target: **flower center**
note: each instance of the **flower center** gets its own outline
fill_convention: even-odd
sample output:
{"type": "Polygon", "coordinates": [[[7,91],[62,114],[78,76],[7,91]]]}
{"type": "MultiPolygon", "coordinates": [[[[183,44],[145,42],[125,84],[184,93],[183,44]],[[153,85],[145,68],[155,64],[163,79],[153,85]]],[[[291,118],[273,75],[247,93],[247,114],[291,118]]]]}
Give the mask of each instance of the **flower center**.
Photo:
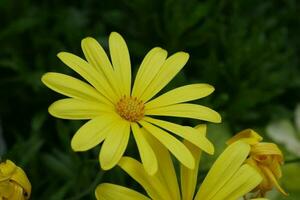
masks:
{"type": "Polygon", "coordinates": [[[143,118],[145,110],[144,108],[145,108],[143,101],[139,100],[135,97],[128,97],[124,95],[118,102],[116,105],[116,110],[117,112],[122,118],[132,122],[134,122],[138,121],[143,118]]]}

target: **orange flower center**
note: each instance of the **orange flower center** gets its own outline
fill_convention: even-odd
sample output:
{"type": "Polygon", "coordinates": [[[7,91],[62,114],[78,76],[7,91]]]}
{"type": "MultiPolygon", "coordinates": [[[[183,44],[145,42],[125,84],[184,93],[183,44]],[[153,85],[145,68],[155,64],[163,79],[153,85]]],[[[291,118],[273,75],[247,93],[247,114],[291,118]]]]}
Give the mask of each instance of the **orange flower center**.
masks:
{"type": "Polygon", "coordinates": [[[122,118],[132,122],[134,122],[138,121],[144,117],[145,109],[145,107],[143,101],[139,100],[135,97],[130,97],[124,96],[117,102],[116,106],[116,110],[117,112],[122,118]]]}

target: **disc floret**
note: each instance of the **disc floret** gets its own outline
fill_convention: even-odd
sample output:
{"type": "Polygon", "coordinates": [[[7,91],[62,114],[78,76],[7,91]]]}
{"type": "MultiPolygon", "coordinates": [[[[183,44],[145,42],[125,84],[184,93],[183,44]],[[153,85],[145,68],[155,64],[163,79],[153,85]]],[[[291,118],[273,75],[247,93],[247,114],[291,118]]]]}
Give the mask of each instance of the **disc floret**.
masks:
{"type": "Polygon", "coordinates": [[[117,112],[122,118],[131,122],[136,122],[143,118],[144,116],[145,111],[145,107],[143,101],[138,99],[135,97],[128,97],[124,95],[117,103],[116,106],[116,110],[117,112]]]}

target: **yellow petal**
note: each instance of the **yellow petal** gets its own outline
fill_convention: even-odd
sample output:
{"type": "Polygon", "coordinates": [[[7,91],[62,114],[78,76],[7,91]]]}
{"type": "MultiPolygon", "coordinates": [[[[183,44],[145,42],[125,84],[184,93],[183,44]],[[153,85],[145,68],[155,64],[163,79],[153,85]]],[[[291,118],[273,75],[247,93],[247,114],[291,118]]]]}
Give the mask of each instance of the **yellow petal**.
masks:
{"type": "Polygon", "coordinates": [[[27,176],[23,170],[19,167],[15,165],[12,161],[8,160],[5,161],[0,163],[0,178],[3,180],[0,180],[0,199],[2,195],[8,199],[23,199],[27,199],[30,197],[31,191],[31,184],[28,179],[27,176]],[[6,177],[8,179],[2,179],[6,177]]]}
{"type": "Polygon", "coordinates": [[[279,160],[281,161],[283,159],[283,155],[281,151],[276,144],[272,143],[260,142],[260,143],[253,145],[251,151],[252,155],[270,155],[279,156],[280,158],[279,160]]]}
{"type": "Polygon", "coordinates": [[[230,200],[234,200],[238,199],[253,190],[262,180],[262,178],[256,170],[249,165],[245,164],[244,165],[240,167],[240,168],[216,194],[211,200],[224,200],[222,199],[230,200]]]}
{"type": "Polygon", "coordinates": [[[119,80],[117,79],[110,62],[104,50],[101,46],[94,38],[88,37],[84,39],[83,38],[81,45],[82,45],[82,49],[86,58],[88,61],[99,73],[103,75],[108,83],[118,96],[120,98],[122,94],[121,93],[118,87],[120,84],[119,80]]]}
{"type": "Polygon", "coordinates": [[[164,64],[160,69],[155,77],[142,95],[140,99],[146,102],[152,98],[154,96],[171,81],[180,70],[181,70],[188,60],[189,56],[187,53],[183,52],[179,52],[174,54],[167,59],[164,64]]]}
{"type": "Polygon", "coordinates": [[[150,50],[145,57],[142,62],[137,73],[133,87],[132,94],[133,97],[136,97],[140,99],[141,95],[143,94],[145,90],[154,78],[160,69],[163,65],[167,56],[167,52],[164,50],[158,47],[157,47],[150,50]]]}
{"type": "Polygon", "coordinates": [[[131,67],[130,58],[128,50],[126,43],[120,34],[116,33],[117,32],[113,32],[110,34],[109,41],[109,48],[112,62],[117,76],[121,83],[120,87],[121,87],[124,92],[125,95],[130,96],[131,84],[131,67]]]}
{"type": "Polygon", "coordinates": [[[260,184],[257,189],[261,195],[264,195],[266,191],[272,189],[273,186],[271,182],[268,177],[264,173],[261,168],[258,164],[256,160],[252,159],[254,158],[250,156],[246,161],[245,163],[249,164],[251,166],[259,173],[262,178],[262,180],[260,184]]]}
{"type": "Polygon", "coordinates": [[[257,144],[258,143],[264,139],[258,134],[258,133],[251,129],[246,129],[238,133],[226,142],[228,145],[238,140],[243,141],[251,145],[257,144]]]}
{"type": "Polygon", "coordinates": [[[53,90],[64,95],[75,98],[83,100],[92,101],[100,101],[101,103],[105,103],[111,106],[112,106],[111,102],[110,102],[96,90],[92,87],[84,82],[70,76],[58,73],[50,72],[45,74],[42,78],[42,82],[48,87],[53,90]]]}
{"type": "Polygon", "coordinates": [[[150,200],[149,198],[135,191],[122,186],[112,184],[108,183],[103,183],[98,186],[95,191],[95,195],[97,200],[121,200],[119,199],[126,200],[150,200]]]}
{"type": "Polygon", "coordinates": [[[8,181],[4,181],[6,182],[1,182],[0,185],[0,200],[5,200],[12,196],[12,195],[14,192],[14,188],[12,183],[8,181]]]}
{"type": "MultiPolygon", "coordinates": [[[[195,164],[195,168],[193,169],[186,168],[185,166],[181,165],[180,166],[181,187],[182,195],[182,199],[192,200],[193,198],[197,182],[198,172],[201,154],[201,150],[199,148],[188,141],[185,140],[184,143],[185,145],[190,151],[192,153],[196,163],[195,164]]],[[[198,128],[202,135],[205,137],[206,126],[203,125],[198,128]]]]}
{"type": "Polygon", "coordinates": [[[174,137],[168,133],[157,127],[145,121],[140,121],[139,123],[150,133],[166,147],[182,164],[189,168],[193,169],[195,164],[194,158],[193,157],[190,151],[183,145],[181,141],[178,140],[174,137]]]}
{"type": "Polygon", "coordinates": [[[171,199],[168,193],[165,188],[165,187],[157,176],[150,176],[145,170],[141,163],[140,163],[134,159],[129,157],[122,157],[118,165],[144,188],[147,193],[152,199],[167,200],[171,199]]]}
{"type": "Polygon", "coordinates": [[[158,170],[156,174],[155,174],[166,188],[167,189],[169,194],[172,198],[170,199],[175,200],[181,200],[180,195],[178,183],[176,174],[172,159],[169,152],[168,151],[165,146],[164,146],[155,138],[147,131],[143,128],[141,130],[145,135],[147,140],[151,146],[154,151],[157,158],[158,164],[158,170]]]}
{"type": "Polygon", "coordinates": [[[279,184],[276,178],[272,172],[266,167],[262,165],[261,167],[260,167],[263,172],[268,178],[271,182],[271,184],[275,186],[276,189],[281,193],[286,196],[288,196],[288,195],[284,190],[279,184]]]}
{"type": "Polygon", "coordinates": [[[106,114],[107,115],[103,115],[91,120],[83,125],[75,134],[72,139],[71,144],[73,150],[76,151],[85,151],[90,149],[94,147],[100,143],[104,140],[108,132],[114,124],[113,124],[116,120],[117,119],[114,115],[110,115],[106,114]]]}
{"type": "Polygon", "coordinates": [[[118,163],[120,159],[123,155],[126,149],[128,142],[130,134],[130,123],[124,120],[119,120],[115,121],[113,125],[108,131],[106,135],[106,137],[101,149],[99,156],[100,166],[101,164],[102,169],[107,170],[108,170],[112,168],[118,163]]]}
{"type": "Polygon", "coordinates": [[[278,163],[278,160],[274,159],[273,158],[271,162],[273,162],[268,166],[269,168],[278,180],[280,178],[282,177],[281,165],[279,161],[278,163]]]}
{"type": "Polygon", "coordinates": [[[158,97],[152,100],[145,105],[148,109],[152,109],[154,108],[166,106],[174,104],[181,103],[198,99],[202,98],[209,95],[210,94],[214,91],[214,87],[208,84],[190,84],[192,85],[188,85],[177,88],[165,93],[158,97]]]}
{"type": "Polygon", "coordinates": [[[183,126],[169,122],[161,120],[155,119],[149,117],[145,117],[144,120],[156,125],[177,135],[189,141],[206,152],[210,154],[214,154],[214,147],[213,145],[205,136],[195,129],[187,126],[183,126]]]}
{"type": "Polygon", "coordinates": [[[91,119],[103,114],[103,113],[108,112],[114,112],[110,106],[96,102],[85,101],[77,99],[70,98],[66,99],[59,100],[50,105],[49,109],[49,113],[53,116],[64,119],[91,119]]]}
{"type": "Polygon", "coordinates": [[[17,167],[12,161],[8,160],[5,161],[0,163],[0,182],[10,179],[12,175],[16,172],[17,168],[17,167]]]}
{"type": "Polygon", "coordinates": [[[12,195],[12,196],[9,197],[9,200],[25,200],[23,193],[23,189],[19,186],[15,184],[14,185],[14,191],[12,195]]]}
{"type": "Polygon", "coordinates": [[[151,109],[147,109],[147,106],[145,111],[145,115],[151,115],[166,116],[181,117],[197,119],[211,122],[220,123],[221,121],[221,116],[215,111],[207,107],[199,105],[193,104],[181,103],[183,104],[178,104],[157,108],[151,109]]]}
{"type": "Polygon", "coordinates": [[[220,155],[211,168],[199,189],[195,198],[195,200],[207,199],[207,200],[213,197],[225,184],[240,167],[247,157],[250,151],[250,146],[246,143],[238,141],[226,147],[224,152],[220,155]]]}
{"type": "Polygon", "coordinates": [[[25,193],[28,198],[31,194],[31,189],[32,187],[30,182],[29,181],[27,176],[23,170],[19,167],[18,166],[16,171],[10,179],[16,183],[17,183],[17,188],[19,188],[17,192],[16,190],[17,194],[20,190],[22,198],[25,193]]]}
{"type": "Polygon", "coordinates": [[[156,157],[153,150],[146,139],[143,130],[142,132],[136,123],[132,123],[131,126],[134,137],[137,144],[140,156],[144,167],[147,172],[151,175],[155,174],[156,173],[158,169],[158,165],[156,157]]]}
{"type": "Polygon", "coordinates": [[[58,56],[61,60],[63,62],[72,69],[80,75],[85,79],[99,91],[103,96],[107,97],[110,101],[115,102],[119,99],[115,92],[113,90],[109,83],[107,81],[103,73],[98,71],[94,68],[87,62],[79,57],[70,53],[64,52],[62,52],[58,54],[58,56]]]}

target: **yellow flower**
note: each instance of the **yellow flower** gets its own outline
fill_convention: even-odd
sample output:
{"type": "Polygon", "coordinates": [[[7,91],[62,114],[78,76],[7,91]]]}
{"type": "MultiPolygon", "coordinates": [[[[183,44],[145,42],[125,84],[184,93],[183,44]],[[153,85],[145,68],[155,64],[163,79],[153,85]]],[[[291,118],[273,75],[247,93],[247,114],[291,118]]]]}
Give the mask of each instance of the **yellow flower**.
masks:
{"type": "MultiPolygon", "coordinates": [[[[96,189],[95,194],[97,199],[114,200],[149,200],[150,198],[156,200],[231,200],[235,200],[249,192],[253,189],[260,183],[262,179],[260,175],[254,168],[249,165],[244,163],[250,152],[250,145],[241,141],[236,142],[227,147],[223,153],[218,158],[213,165],[196,193],[197,180],[201,151],[199,148],[185,140],[186,147],[192,152],[196,162],[195,168],[192,170],[187,168],[181,164],[180,167],[180,186],[179,186],[174,166],[169,152],[165,149],[161,143],[154,138],[149,139],[150,144],[156,152],[158,160],[159,168],[156,174],[150,175],[146,172],[141,163],[130,157],[123,157],[120,161],[118,165],[142,186],[145,190],[149,197],[125,187],[113,184],[107,183],[100,184],[96,189]]],[[[205,138],[206,125],[199,125],[196,130],[205,138]]],[[[151,135],[143,129],[143,133],[147,138],[151,135]]]]}
{"type": "Polygon", "coordinates": [[[193,168],[195,163],[191,152],[175,137],[168,132],[170,132],[191,142],[208,153],[212,154],[214,150],[213,146],[208,139],[202,137],[192,129],[166,121],[155,119],[149,116],[162,116],[183,117],[214,122],[220,122],[222,117],[216,112],[208,107],[184,102],[195,100],[207,96],[213,92],[214,88],[207,84],[193,84],[180,87],[155,97],[174,77],[183,67],[188,59],[189,55],[183,52],[179,52],[167,58],[167,52],[159,47],[153,48],[145,57],[137,73],[131,90],[131,64],[127,46],[123,38],[118,33],[112,32],[109,38],[109,47],[112,64],[99,43],[94,39],[89,37],[82,40],[82,48],[87,61],[69,53],[63,52],[58,54],[59,58],[67,65],[85,79],[89,84],[80,80],[64,74],[49,72],[42,77],[42,82],[53,90],[69,97],[55,102],[49,107],[49,113],[56,117],[64,119],[91,119],[78,130],[72,139],[71,144],[74,151],[86,151],[104,141],[99,156],[101,167],[106,170],[110,169],[118,163],[127,146],[131,130],[137,144],[142,162],[147,171],[152,174],[157,171],[157,159],[154,155],[154,151],[141,133],[140,126],[144,127],[151,135],[157,139],[182,163],[189,168],[193,168]]]}
{"type": "Polygon", "coordinates": [[[264,139],[257,133],[251,129],[247,129],[242,131],[237,134],[226,143],[230,144],[233,142],[240,140],[246,142],[251,145],[251,151],[249,157],[246,162],[248,164],[256,168],[256,170],[260,173],[263,178],[263,180],[260,184],[253,192],[257,192],[257,197],[264,197],[267,191],[272,190],[273,186],[280,192],[285,195],[288,195],[281,187],[278,182],[282,175],[281,168],[280,168],[284,161],[283,155],[281,151],[275,143],[260,142],[264,139]]]}
{"type": "Polygon", "coordinates": [[[12,161],[8,160],[7,161],[0,163],[0,200],[24,200],[29,199],[31,192],[31,185],[24,171],[19,167],[15,165],[12,161]]]}

